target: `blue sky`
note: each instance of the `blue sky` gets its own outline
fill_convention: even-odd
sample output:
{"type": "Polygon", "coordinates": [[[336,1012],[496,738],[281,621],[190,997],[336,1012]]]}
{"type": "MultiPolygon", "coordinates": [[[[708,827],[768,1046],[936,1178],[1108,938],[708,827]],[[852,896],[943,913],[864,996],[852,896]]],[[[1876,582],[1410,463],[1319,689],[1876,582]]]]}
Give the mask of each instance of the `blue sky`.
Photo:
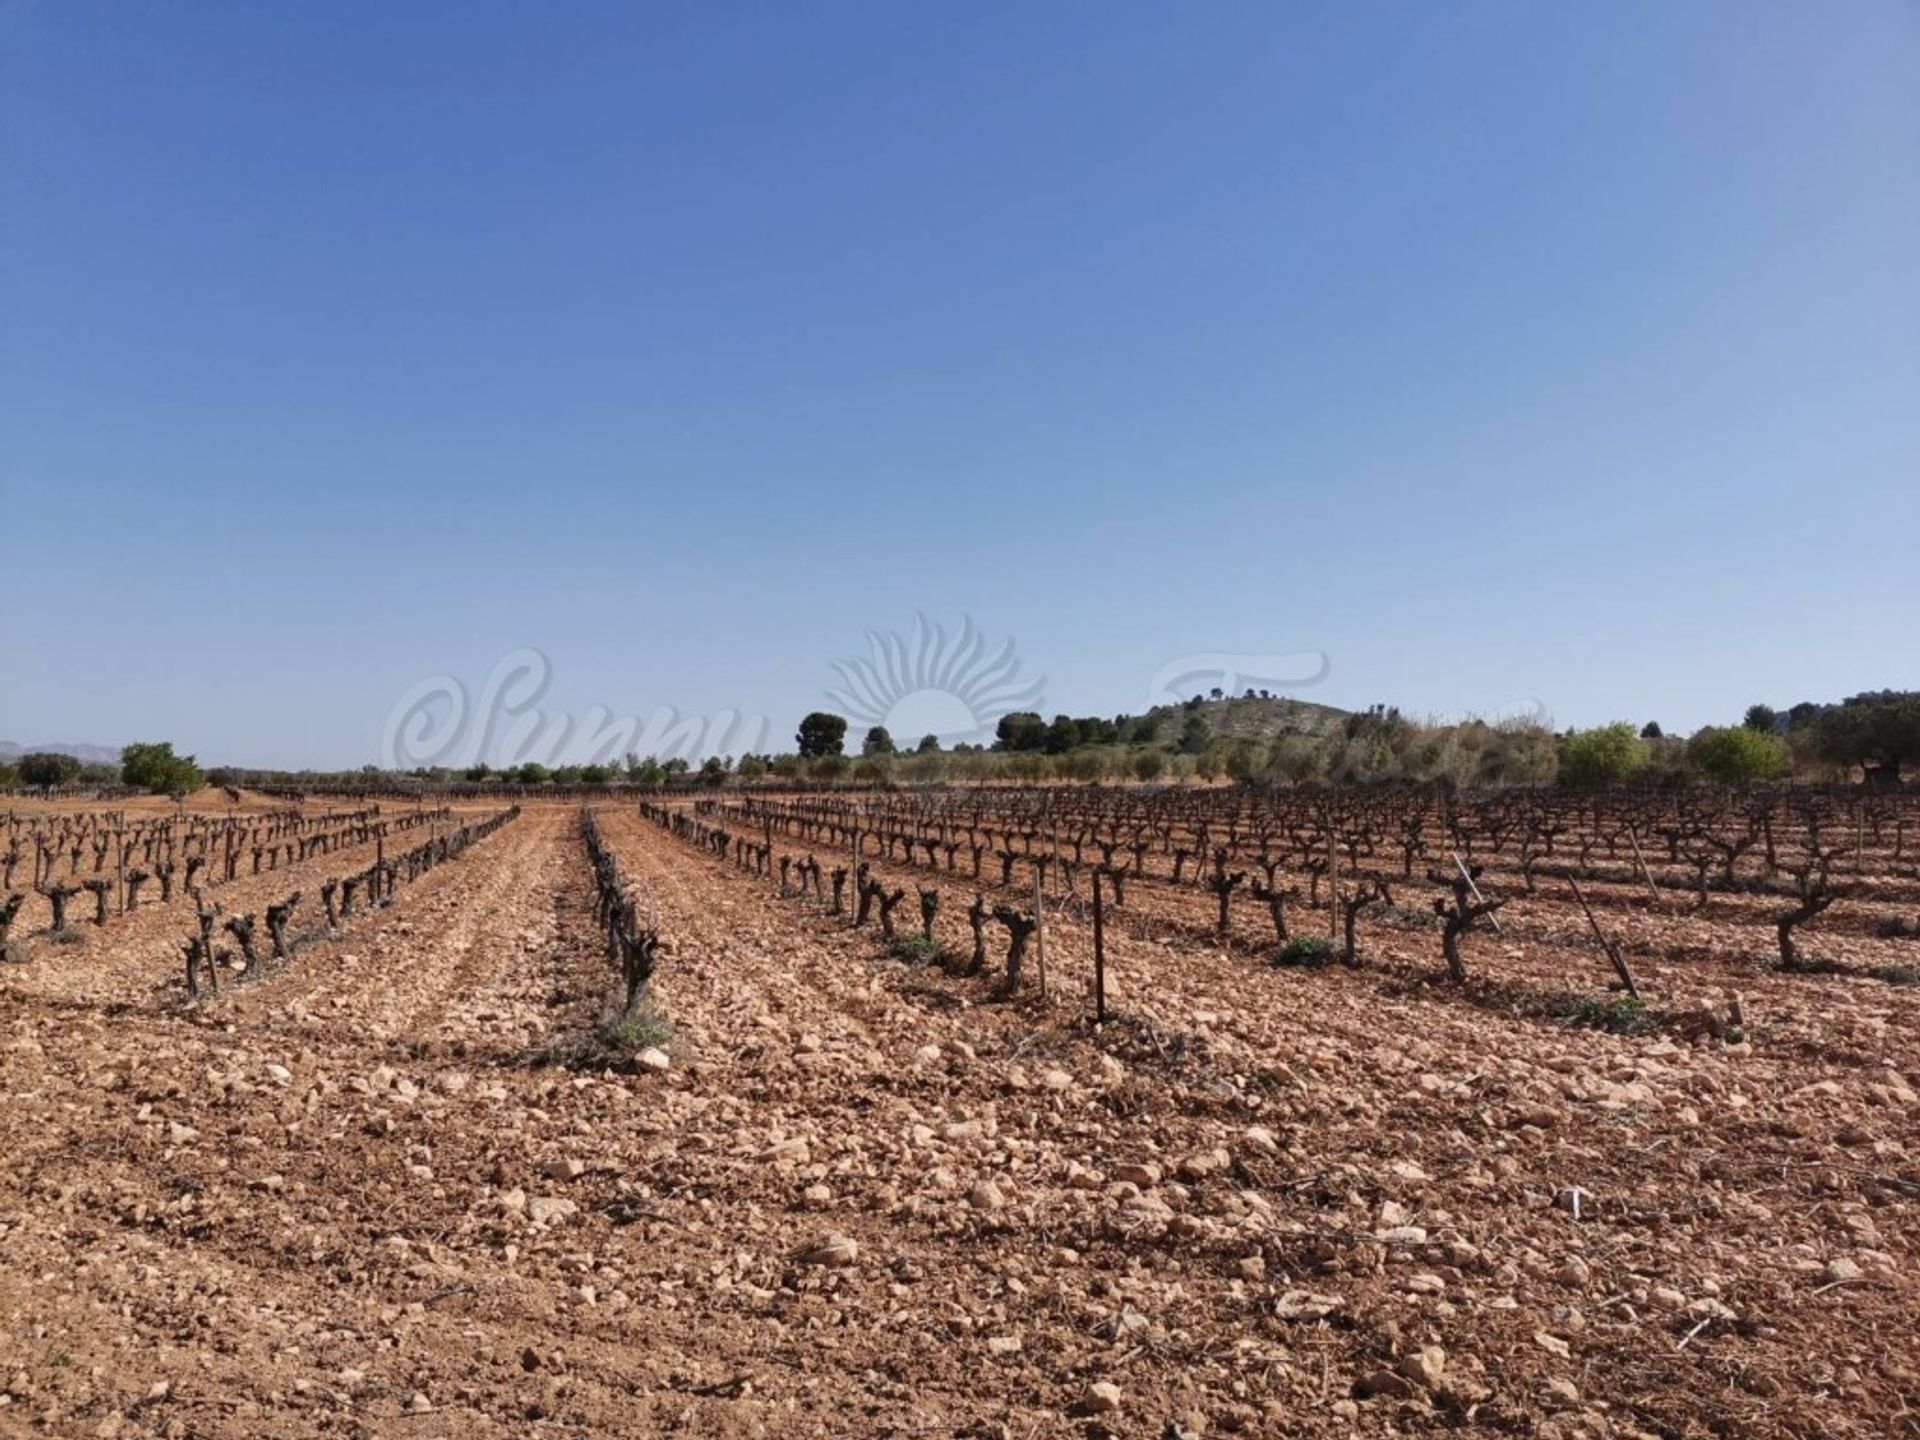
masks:
{"type": "Polygon", "coordinates": [[[1452,714],[1539,700],[1560,724],[1655,718],[1674,731],[1775,703],[1920,682],[1920,9],[1902,3],[784,6],[13,4],[0,7],[0,646],[0,735],[24,741],[170,737],[210,762],[331,766],[374,760],[394,702],[423,677],[450,673],[477,690],[503,654],[534,646],[552,663],[548,710],[767,714],[783,742],[873,630],[907,630],[916,611],[1013,640],[1049,711],[1137,711],[1154,671],[1182,653],[1325,651],[1331,668],[1308,698],[1452,714]]]}

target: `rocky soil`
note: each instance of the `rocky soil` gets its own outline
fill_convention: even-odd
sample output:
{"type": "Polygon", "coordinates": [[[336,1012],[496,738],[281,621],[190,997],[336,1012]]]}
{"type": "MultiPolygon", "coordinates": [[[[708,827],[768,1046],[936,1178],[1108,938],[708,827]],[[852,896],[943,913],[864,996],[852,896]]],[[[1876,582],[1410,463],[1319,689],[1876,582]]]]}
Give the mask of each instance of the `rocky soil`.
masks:
{"type": "MultiPolygon", "coordinates": [[[[1694,1027],[1617,1036],[1439,985],[1406,935],[1365,969],[1281,970],[1154,922],[1151,898],[1109,931],[1115,1019],[1090,1024],[1085,919],[1061,913],[1047,937],[1052,1002],[998,1000],[991,981],[892,956],[878,938],[611,807],[600,823],[667,937],[644,1034],[666,1057],[583,1064],[612,987],[573,811],[540,806],[333,935],[315,934],[288,965],[190,1008],[155,920],[78,951],[36,941],[0,985],[0,1435],[215,1437],[1401,1435],[1455,1430],[1550,1437],[1920,1436],[1914,1314],[1920,1313],[1920,992],[1847,976],[1780,976],[1741,959],[1650,962],[1650,987],[1713,1007],[1738,987],[1749,1024],[1733,1042],[1694,1027]]],[[[1490,981],[1521,986],[1548,970],[1597,987],[1596,955],[1475,935],[1468,944],[1490,981]]],[[[966,888],[943,880],[938,937],[964,954],[966,888]]]]}

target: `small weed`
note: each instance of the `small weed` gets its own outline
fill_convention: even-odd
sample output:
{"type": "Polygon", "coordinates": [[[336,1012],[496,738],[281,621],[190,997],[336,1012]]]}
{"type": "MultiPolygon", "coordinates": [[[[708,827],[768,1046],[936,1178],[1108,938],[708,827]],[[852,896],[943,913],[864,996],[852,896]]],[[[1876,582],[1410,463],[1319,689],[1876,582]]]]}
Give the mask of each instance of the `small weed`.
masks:
{"type": "Polygon", "coordinates": [[[47,938],[50,943],[61,946],[78,946],[86,944],[86,937],[83,931],[76,927],[70,926],[63,929],[49,932],[47,938]]]}
{"type": "Polygon", "coordinates": [[[1550,1003],[1549,1012],[1574,1027],[1594,1029],[1622,1035],[1651,1034],[1661,1028],[1661,1019],[1640,1000],[1629,995],[1568,995],[1550,1003]]]}
{"type": "Polygon", "coordinates": [[[1388,904],[1373,912],[1379,921],[1396,927],[1423,930],[1435,930],[1441,927],[1441,919],[1433,910],[1397,904],[1388,904]]]}
{"type": "Polygon", "coordinates": [[[649,1003],[643,1003],[630,1014],[610,1013],[602,1017],[595,1028],[595,1038],[605,1050],[623,1055],[630,1055],[647,1048],[665,1048],[672,1039],[673,1027],[669,1019],[649,1003]]]}
{"type": "Polygon", "coordinates": [[[1275,958],[1274,963],[1282,967],[1322,968],[1331,964],[1335,958],[1336,952],[1332,941],[1322,936],[1296,936],[1286,942],[1275,958]]]}
{"type": "Polygon", "coordinates": [[[945,958],[946,951],[940,942],[919,936],[897,938],[891,943],[890,954],[894,959],[912,966],[925,966],[938,963],[945,958]]]}
{"type": "Polygon", "coordinates": [[[1920,985],[1920,966],[1908,965],[1884,965],[1875,967],[1869,972],[1872,977],[1890,985],[1906,987],[1920,985]]]}

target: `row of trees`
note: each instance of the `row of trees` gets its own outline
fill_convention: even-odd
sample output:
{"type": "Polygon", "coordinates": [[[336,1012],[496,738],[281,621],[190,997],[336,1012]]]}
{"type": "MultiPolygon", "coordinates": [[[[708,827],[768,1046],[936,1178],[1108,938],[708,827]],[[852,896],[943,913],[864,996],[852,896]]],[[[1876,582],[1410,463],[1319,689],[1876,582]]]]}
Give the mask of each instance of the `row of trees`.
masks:
{"type": "Polygon", "coordinates": [[[1763,781],[1794,774],[1821,779],[1850,779],[1856,772],[1872,784],[1898,784],[1906,766],[1920,764],[1920,692],[1883,691],[1862,693],[1830,706],[1804,702],[1783,712],[1761,703],[1748,708],[1739,726],[1706,727],[1684,740],[1664,735],[1658,723],[1648,724],[1637,733],[1625,721],[1570,735],[1562,743],[1558,775],[1561,782],[1582,785],[1610,784],[1638,778],[1682,778],[1689,776],[1728,783],[1763,781]]]}
{"type": "MultiPolygon", "coordinates": [[[[1230,779],[1252,783],[1445,781],[1463,785],[1611,785],[1630,781],[1748,783],[1791,776],[1839,781],[1863,774],[1870,783],[1898,783],[1906,767],[1920,764],[1920,692],[1866,692],[1830,706],[1804,702],[1783,711],[1755,704],[1738,725],[1710,726],[1684,739],[1624,722],[1560,734],[1529,723],[1424,725],[1385,705],[1354,713],[1327,730],[1291,729],[1259,736],[1214,736],[1197,700],[1162,716],[1099,718],[1021,712],[1002,717],[992,749],[968,744],[944,750],[931,734],[905,750],[882,725],[866,730],[856,758],[847,754],[847,720],[819,710],[802,719],[791,754],[708,757],[697,768],[684,758],[628,755],[622,764],[475,766],[459,771],[421,769],[409,773],[418,781],[577,786],[624,782],[651,787],[690,778],[712,785],[757,780],[889,782],[1230,779]]],[[[165,741],[126,746],[118,770],[54,753],[29,754],[0,770],[0,790],[122,785],[157,794],[186,794],[206,783],[325,785],[351,778],[378,783],[384,773],[369,765],[356,777],[201,769],[165,741]]]]}
{"type": "Polygon", "coordinates": [[[0,766],[0,791],[55,789],[77,785],[100,787],[122,785],[155,794],[188,794],[207,783],[193,756],[175,755],[171,742],[140,742],[124,747],[120,766],[83,762],[75,756],[59,752],[34,752],[22,755],[10,765],[0,766]]]}

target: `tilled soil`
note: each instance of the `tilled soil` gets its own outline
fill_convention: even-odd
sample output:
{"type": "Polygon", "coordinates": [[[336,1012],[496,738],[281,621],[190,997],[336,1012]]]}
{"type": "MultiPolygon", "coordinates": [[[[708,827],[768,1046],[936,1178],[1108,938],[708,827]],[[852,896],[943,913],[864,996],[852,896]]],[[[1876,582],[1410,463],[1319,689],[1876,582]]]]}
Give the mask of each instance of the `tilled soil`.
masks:
{"type": "MultiPolygon", "coordinates": [[[[522,817],[267,974],[189,1008],[160,937],[128,927],[125,948],[39,946],[0,979],[0,1434],[234,1436],[1400,1434],[1447,1430],[1546,1436],[1884,1436],[1914,1433],[1920,1114],[1915,992],[1840,976],[1778,977],[1706,961],[1707,989],[1738,984],[1750,1015],[1746,1039],[1575,1030],[1498,996],[1426,984],[1411,936],[1364,970],[1283,971],[1193,936],[1185,898],[1143,895],[1107,932],[1116,1018],[1097,1032],[1086,1014],[1086,918],[1063,910],[1048,927],[1052,1004],[997,999],[992,978],[893,958],[879,938],[610,806],[600,827],[666,938],[651,998],[670,1068],[583,1062],[612,988],[574,810],[555,804],[522,817]]],[[[1598,954],[1472,937],[1478,968],[1521,987],[1542,967],[1599,969],[1598,954]]],[[[964,956],[970,881],[881,865],[917,929],[916,883],[941,889],[937,937],[964,956]]],[[[1648,962],[1650,988],[1686,990],[1687,962],[1648,962]]]]}

